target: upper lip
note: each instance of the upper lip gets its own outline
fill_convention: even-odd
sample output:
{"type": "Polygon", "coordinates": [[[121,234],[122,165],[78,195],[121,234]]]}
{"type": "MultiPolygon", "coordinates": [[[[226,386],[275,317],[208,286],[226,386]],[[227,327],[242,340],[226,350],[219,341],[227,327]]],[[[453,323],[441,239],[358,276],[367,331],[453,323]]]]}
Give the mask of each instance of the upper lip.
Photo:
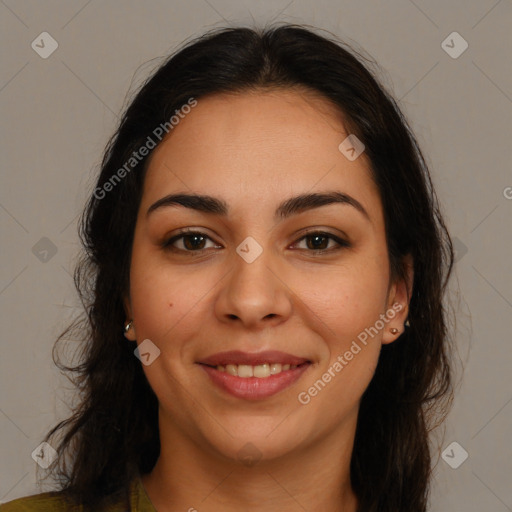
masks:
{"type": "Polygon", "coordinates": [[[227,351],[217,353],[200,360],[199,363],[211,366],[215,366],[231,364],[238,365],[251,365],[253,366],[268,363],[274,364],[278,363],[282,364],[299,365],[310,361],[307,359],[279,351],[266,351],[255,353],[250,353],[239,351],[227,351]]]}

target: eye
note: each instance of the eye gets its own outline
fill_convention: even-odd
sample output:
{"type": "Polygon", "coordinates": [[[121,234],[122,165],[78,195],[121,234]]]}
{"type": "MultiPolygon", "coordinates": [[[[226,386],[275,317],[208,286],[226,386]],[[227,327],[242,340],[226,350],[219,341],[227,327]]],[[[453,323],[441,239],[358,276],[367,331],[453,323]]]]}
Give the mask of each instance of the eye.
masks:
{"type": "MultiPolygon", "coordinates": [[[[189,230],[185,230],[165,241],[162,245],[165,250],[177,252],[194,252],[199,253],[210,248],[223,248],[215,243],[209,236],[199,231],[189,230]],[[209,247],[206,246],[209,240],[213,244],[209,247]]],[[[294,245],[305,242],[305,247],[297,247],[301,250],[318,254],[335,251],[345,247],[350,247],[350,243],[330,233],[318,231],[308,233],[299,239],[294,245]]]]}
{"type": "Polygon", "coordinates": [[[200,252],[212,247],[221,247],[214,244],[212,240],[204,233],[197,231],[189,230],[185,230],[162,243],[165,250],[188,252],[200,252]],[[213,243],[211,247],[206,247],[207,241],[209,241],[213,243]]]}
{"type": "Polygon", "coordinates": [[[330,233],[318,231],[308,233],[297,241],[296,244],[305,241],[306,247],[299,247],[299,249],[319,254],[339,250],[344,247],[350,247],[350,243],[330,233]],[[334,242],[334,247],[330,244],[330,242],[334,242]]]}

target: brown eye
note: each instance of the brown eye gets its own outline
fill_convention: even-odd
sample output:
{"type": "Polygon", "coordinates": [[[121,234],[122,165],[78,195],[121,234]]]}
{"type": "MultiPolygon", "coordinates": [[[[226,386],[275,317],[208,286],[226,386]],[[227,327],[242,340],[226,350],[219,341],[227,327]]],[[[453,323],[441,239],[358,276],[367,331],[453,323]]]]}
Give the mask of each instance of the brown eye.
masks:
{"type": "Polygon", "coordinates": [[[187,250],[191,250],[202,249],[204,248],[206,238],[201,235],[186,235],[182,237],[183,241],[183,244],[187,250]]]}
{"type": "Polygon", "coordinates": [[[320,232],[313,232],[307,234],[298,241],[299,242],[305,241],[306,247],[299,247],[300,249],[304,249],[313,252],[329,252],[338,250],[344,247],[350,247],[349,243],[330,233],[320,232]],[[334,241],[334,246],[329,244],[334,241]]]}
{"type": "Polygon", "coordinates": [[[314,250],[319,250],[317,249],[323,250],[327,248],[329,244],[329,237],[319,234],[317,235],[310,235],[306,237],[307,243],[308,248],[314,250]]]}
{"type": "MultiPolygon", "coordinates": [[[[163,245],[164,249],[173,251],[192,252],[199,252],[207,249],[206,245],[208,241],[214,242],[207,236],[203,233],[195,231],[185,231],[167,240],[163,245]]],[[[209,247],[220,247],[214,244],[209,247]]]]}

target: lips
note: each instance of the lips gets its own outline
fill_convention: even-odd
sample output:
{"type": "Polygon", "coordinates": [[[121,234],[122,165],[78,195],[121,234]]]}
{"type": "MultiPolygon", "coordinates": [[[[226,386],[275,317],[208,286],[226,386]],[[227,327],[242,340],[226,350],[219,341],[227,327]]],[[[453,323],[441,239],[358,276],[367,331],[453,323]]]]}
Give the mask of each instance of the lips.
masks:
{"type": "Polygon", "coordinates": [[[234,376],[224,371],[220,371],[214,367],[206,365],[198,365],[208,376],[211,382],[219,389],[239,399],[250,400],[259,400],[266,399],[280,392],[293,385],[312,366],[308,362],[296,367],[265,378],[251,377],[244,377],[234,376]]]}
{"type": "Polygon", "coordinates": [[[266,351],[255,353],[250,353],[239,351],[228,351],[214,354],[200,360],[199,363],[205,365],[213,367],[230,365],[248,365],[253,366],[265,364],[273,364],[278,363],[283,365],[288,364],[297,366],[310,361],[307,359],[290,354],[278,351],[266,351]]]}
{"type": "Polygon", "coordinates": [[[239,399],[250,400],[260,400],[268,398],[293,385],[313,365],[309,359],[278,351],[265,351],[257,353],[250,353],[239,351],[230,351],[215,354],[201,360],[198,364],[208,376],[211,382],[219,389],[239,399]],[[269,367],[273,368],[273,372],[268,372],[269,367]],[[265,375],[259,375],[264,370],[265,375]]]}

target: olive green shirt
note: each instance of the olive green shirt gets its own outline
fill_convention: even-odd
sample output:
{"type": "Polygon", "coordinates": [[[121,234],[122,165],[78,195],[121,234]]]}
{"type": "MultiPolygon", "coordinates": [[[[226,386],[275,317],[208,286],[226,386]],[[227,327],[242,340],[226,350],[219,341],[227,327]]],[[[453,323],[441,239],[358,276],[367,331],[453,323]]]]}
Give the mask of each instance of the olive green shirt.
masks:
{"type": "MultiPolygon", "coordinates": [[[[72,507],[67,503],[61,493],[57,492],[47,492],[41,494],[25,497],[0,505],[0,512],[33,512],[37,511],[60,512],[83,512],[83,506],[72,507]]],[[[140,477],[136,477],[132,482],[130,486],[130,509],[127,510],[125,501],[119,502],[102,509],[101,512],[157,512],[150,500],[142,484],[140,477]]]]}

